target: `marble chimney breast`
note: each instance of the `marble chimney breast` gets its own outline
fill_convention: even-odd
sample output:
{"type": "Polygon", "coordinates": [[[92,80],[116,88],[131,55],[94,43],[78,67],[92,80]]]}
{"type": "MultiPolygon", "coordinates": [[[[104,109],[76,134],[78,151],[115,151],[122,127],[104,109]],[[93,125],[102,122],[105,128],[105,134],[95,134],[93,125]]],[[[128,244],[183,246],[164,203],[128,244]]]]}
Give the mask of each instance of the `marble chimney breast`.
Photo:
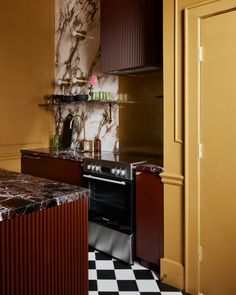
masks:
{"type": "MultiPolygon", "coordinates": [[[[112,93],[112,98],[116,100],[118,91],[118,77],[105,74],[100,71],[100,0],[56,0],[56,25],[55,48],[55,80],[64,79],[72,79],[76,77],[96,75],[98,79],[98,83],[94,86],[93,91],[96,92],[103,91],[112,93]],[[71,35],[75,30],[80,32],[85,31],[87,35],[93,37],[82,40],[76,36],[71,35]]],[[[110,113],[108,104],[85,103],[64,106],[59,114],[56,110],[55,113],[56,127],[61,133],[64,120],[69,113],[73,115],[80,114],[84,119],[87,140],[93,140],[97,136],[102,140],[102,150],[113,151],[118,145],[119,115],[119,109],[117,104],[113,104],[111,108],[112,122],[108,120],[110,113]]],[[[55,94],[63,94],[65,95],[72,94],[89,93],[88,86],[80,87],[77,85],[61,86],[56,85],[55,94]]],[[[76,117],[74,128],[72,145],[73,147],[77,138],[82,139],[83,131],[80,122],[76,117]]]]}

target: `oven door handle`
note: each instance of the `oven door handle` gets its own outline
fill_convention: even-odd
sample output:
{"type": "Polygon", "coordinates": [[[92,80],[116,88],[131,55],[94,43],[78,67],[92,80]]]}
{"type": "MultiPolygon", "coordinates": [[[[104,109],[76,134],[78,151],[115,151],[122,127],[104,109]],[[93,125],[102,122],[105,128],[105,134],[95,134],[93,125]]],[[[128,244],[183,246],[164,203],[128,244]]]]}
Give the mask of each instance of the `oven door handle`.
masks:
{"type": "Polygon", "coordinates": [[[96,180],[107,182],[121,185],[126,185],[126,182],[124,181],[117,181],[104,178],[97,177],[90,175],[82,175],[86,178],[96,180]]]}

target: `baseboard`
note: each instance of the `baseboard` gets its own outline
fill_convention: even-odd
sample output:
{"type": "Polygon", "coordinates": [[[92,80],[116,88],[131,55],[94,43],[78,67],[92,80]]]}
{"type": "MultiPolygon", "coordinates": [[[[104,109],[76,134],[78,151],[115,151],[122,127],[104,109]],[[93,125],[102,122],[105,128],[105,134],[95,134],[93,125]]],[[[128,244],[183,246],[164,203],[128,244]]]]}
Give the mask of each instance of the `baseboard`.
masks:
{"type": "Polygon", "coordinates": [[[167,277],[164,281],[164,283],[175,287],[181,290],[185,289],[184,288],[184,266],[180,263],[176,261],[167,258],[163,258],[161,259],[160,268],[160,277],[164,276],[166,273],[167,277]]]}

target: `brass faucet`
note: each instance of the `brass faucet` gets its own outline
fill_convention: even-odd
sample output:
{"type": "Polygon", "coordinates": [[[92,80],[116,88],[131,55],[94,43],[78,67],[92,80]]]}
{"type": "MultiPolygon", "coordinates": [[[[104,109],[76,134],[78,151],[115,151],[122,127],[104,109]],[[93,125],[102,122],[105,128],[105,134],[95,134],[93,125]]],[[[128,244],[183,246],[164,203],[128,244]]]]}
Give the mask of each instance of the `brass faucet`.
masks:
{"type": "Polygon", "coordinates": [[[72,124],[75,118],[78,117],[80,118],[83,124],[83,136],[82,145],[82,149],[84,149],[84,143],[86,139],[85,128],[85,122],[82,116],[77,114],[78,115],[73,116],[73,118],[71,119],[69,128],[72,129],[72,124]]]}

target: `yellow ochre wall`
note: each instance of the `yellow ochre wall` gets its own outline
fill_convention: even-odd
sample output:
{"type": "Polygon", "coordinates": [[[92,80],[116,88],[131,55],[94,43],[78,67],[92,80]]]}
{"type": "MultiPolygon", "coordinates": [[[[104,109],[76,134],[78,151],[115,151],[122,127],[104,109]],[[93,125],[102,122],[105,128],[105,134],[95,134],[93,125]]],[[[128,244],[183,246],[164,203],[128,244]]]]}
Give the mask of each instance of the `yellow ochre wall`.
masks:
{"type": "Polygon", "coordinates": [[[119,146],[122,151],[132,152],[136,152],[152,156],[153,157],[163,155],[163,73],[162,71],[155,73],[148,73],[131,77],[129,76],[119,76],[119,93],[126,96],[127,101],[119,104],[119,146]]]}
{"type": "MultiPolygon", "coordinates": [[[[0,45],[0,167],[15,170],[20,170],[20,158],[19,149],[26,147],[35,147],[48,146],[51,133],[50,127],[51,125],[49,113],[39,107],[39,103],[43,102],[43,95],[53,92],[54,66],[54,0],[19,1],[18,0],[6,1],[1,4],[0,19],[0,34],[1,38],[0,45]]],[[[164,186],[164,257],[161,261],[161,275],[166,273],[168,277],[165,282],[180,288],[184,289],[184,206],[183,185],[184,181],[183,160],[183,93],[182,89],[183,79],[183,10],[186,6],[202,2],[198,0],[163,0],[164,20],[164,146],[164,164],[165,172],[161,175],[164,186]]]]}
{"type": "Polygon", "coordinates": [[[183,12],[185,7],[194,4],[202,2],[198,0],[163,0],[164,36],[164,46],[163,50],[164,54],[164,77],[163,75],[164,84],[164,173],[162,173],[162,180],[164,184],[164,257],[161,261],[161,275],[167,274],[167,278],[165,282],[184,290],[185,281],[184,268],[184,193],[183,186],[184,182],[183,159],[183,142],[184,138],[183,129],[183,81],[184,77],[183,68],[183,19],[184,17],[183,12]]]}
{"type": "Polygon", "coordinates": [[[20,171],[20,156],[19,149],[27,147],[37,147],[48,146],[51,129],[51,119],[48,112],[38,106],[39,103],[43,103],[43,97],[53,92],[54,66],[54,0],[42,0],[26,1],[10,0],[12,1],[2,1],[0,13],[0,122],[0,167],[17,171],[20,171]]]}

